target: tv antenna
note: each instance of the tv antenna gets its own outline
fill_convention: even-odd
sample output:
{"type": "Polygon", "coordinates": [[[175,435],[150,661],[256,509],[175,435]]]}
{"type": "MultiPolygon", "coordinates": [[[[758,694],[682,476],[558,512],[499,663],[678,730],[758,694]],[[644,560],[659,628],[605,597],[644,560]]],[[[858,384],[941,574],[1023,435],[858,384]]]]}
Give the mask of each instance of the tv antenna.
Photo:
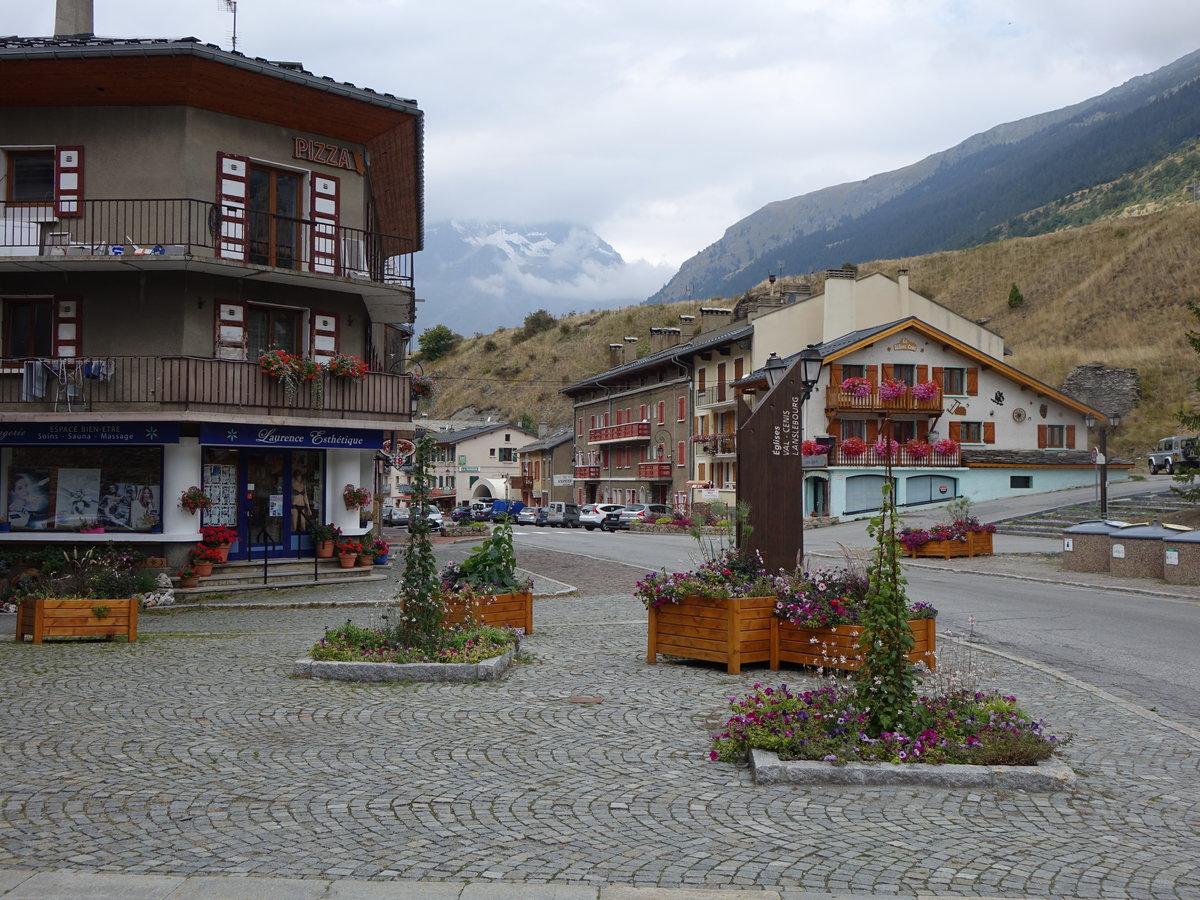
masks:
{"type": "Polygon", "coordinates": [[[231,35],[231,51],[236,53],[237,47],[237,0],[220,0],[220,4],[223,8],[232,13],[233,21],[233,29],[231,35]]]}

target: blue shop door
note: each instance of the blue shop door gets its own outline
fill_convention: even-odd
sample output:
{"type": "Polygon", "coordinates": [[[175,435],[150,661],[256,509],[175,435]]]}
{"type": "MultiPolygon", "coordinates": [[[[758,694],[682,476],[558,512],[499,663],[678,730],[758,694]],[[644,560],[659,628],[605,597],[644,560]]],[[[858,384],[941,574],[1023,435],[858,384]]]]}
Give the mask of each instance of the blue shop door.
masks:
{"type": "Polygon", "coordinates": [[[291,548],[290,493],[287,489],[285,452],[248,451],[244,453],[245,473],[243,484],[242,546],[246,547],[250,559],[262,559],[264,555],[278,557],[295,555],[291,548]]]}

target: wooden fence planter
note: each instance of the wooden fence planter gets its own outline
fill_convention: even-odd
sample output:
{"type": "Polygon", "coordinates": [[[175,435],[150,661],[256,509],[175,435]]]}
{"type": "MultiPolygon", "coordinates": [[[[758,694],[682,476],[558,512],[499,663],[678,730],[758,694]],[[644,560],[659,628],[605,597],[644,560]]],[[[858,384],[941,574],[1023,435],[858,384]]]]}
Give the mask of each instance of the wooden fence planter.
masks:
{"type": "Polygon", "coordinates": [[[742,664],[770,661],[770,637],[776,600],[775,596],[719,599],[689,596],[677,604],[669,603],[648,609],[648,641],[646,662],[656,664],[658,654],[723,663],[730,674],[739,674],[742,664]]]}
{"type": "Polygon", "coordinates": [[[527,636],[533,633],[533,596],[531,592],[487,595],[474,611],[469,611],[462,598],[443,595],[442,599],[444,606],[443,623],[448,626],[464,626],[472,621],[484,625],[522,629],[527,636]]]}
{"type": "Polygon", "coordinates": [[[16,619],[15,641],[22,643],[27,635],[36,643],[41,643],[45,637],[113,637],[124,634],[131,643],[137,640],[138,600],[130,598],[104,599],[64,598],[27,598],[20,603],[16,619]],[[103,618],[97,617],[94,610],[106,606],[108,614],[103,618]]]}
{"type": "Polygon", "coordinates": [[[924,557],[949,559],[956,557],[973,557],[977,555],[991,555],[993,551],[993,534],[989,532],[967,532],[967,541],[949,540],[937,540],[929,541],[914,550],[905,551],[912,558],[924,557]]]}
{"type": "MultiPolygon", "coordinates": [[[[772,670],[778,669],[781,662],[845,671],[853,671],[860,668],[858,640],[862,630],[862,625],[843,625],[819,628],[804,628],[772,615],[770,666],[772,670]]],[[[930,670],[936,670],[936,619],[916,619],[908,622],[913,633],[914,645],[908,657],[912,663],[924,662],[930,670]]]]}

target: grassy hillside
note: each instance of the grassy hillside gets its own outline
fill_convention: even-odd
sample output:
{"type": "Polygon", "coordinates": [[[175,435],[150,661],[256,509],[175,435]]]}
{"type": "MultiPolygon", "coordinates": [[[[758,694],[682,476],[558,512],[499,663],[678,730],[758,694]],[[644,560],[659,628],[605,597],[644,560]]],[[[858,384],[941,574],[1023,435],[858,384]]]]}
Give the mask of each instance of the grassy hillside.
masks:
{"type": "MultiPolygon", "coordinates": [[[[1200,410],[1200,397],[1194,388],[1200,364],[1183,335],[1200,327],[1183,304],[1200,296],[1200,255],[1194,251],[1200,231],[1200,205],[1185,206],[1035,237],[1006,240],[965,250],[859,264],[860,275],[879,270],[894,277],[897,268],[908,267],[912,288],[972,320],[988,319],[987,327],[1001,334],[1012,352],[1009,363],[1056,387],[1075,366],[1098,362],[1111,367],[1138,369],[1143,400],[1110,439],[1110,450],[1124,456],[1143,455],[1158,437],[1178,432],[1175,412],[1200,410]],[[1009,288],[1016,283],[1025,301],[1016,310],[1008,306],[1009,288]]],[[[679,314],[721,301],[636,307],[564,317],[554,328],[524,340],[521,327],[466,339],[455,353],[425,367],[440,379],[432,417],[447,417],[464,410],[476,410],[514,420],[523,413],[565,428],[573,417],[558,388],[608,367],[607,345],[629,335],[639,336],[645,352],[649,327],[677,324],[679,314]]],[[[820,275],[809,279],[819,291],[820,275]]]]}

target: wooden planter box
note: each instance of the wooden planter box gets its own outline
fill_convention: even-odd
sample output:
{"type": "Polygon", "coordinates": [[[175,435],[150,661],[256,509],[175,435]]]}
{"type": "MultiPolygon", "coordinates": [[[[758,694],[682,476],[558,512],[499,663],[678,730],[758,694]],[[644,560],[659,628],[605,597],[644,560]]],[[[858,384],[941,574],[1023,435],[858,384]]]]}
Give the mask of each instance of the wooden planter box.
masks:
{"type": "Polygon", "coordinates": [[[977,555],[989,555],[993,553],[993,534],[989,532],[968,532],[966,541],[930,541],[915,550],[907,551],[908,555],[913,558],[924,557],[949,559],[955,557],[973,557],[977,555]]]}
{"type": "Polygon", "coordinates": [[[647,654],[646,662],[656,664],[658,654],[723,663],[731,674],[739,674],[742,664],[770,661],[771,631],[776,600],[775,596],[716,599],[691,596],[676,604],[669,603],[649,609],[647,654]]]}
{"type": "Polygon", "coordinates": [[[473,616],[469,616],[466,605],[460,598],[443,595],[444,612],[443,623],[448,626],[465,626],[472,618],[480,624],[517,629],[523,629],[525,635],[533,634],[533,596],[531,592],[498,594],[485,597],[483,601],[476,609],[473,616]]]}
{"type": "MultiPolygon", "coordinates": [[[[803,628],[772,615],[770,669],[778,669],[781,662],[852,672],[860,667],[858,639],[862,629],[861,625],[844,625],[821,628],[803,628]]],[[[912,663],[924,662],[930,670],[936,670],[936,619],[917,619],[908,622],[913,633],[914,645],[908,657],[912,663]]]]}
{"type": "Polygon", "coordinates": [[[123,634],[131,643],[137,640],[137,619],[139,602],[135,599],[125,598],[115,599],[39,598],[23,600],[19,606],[16,621],[15,640],[22,643],[27,635],[36,643],[41,643],[45,637],[112,637],[123,634]],[[92,607],[109,607],[109,615],[102,619],[96,617],[92,607]]]}

